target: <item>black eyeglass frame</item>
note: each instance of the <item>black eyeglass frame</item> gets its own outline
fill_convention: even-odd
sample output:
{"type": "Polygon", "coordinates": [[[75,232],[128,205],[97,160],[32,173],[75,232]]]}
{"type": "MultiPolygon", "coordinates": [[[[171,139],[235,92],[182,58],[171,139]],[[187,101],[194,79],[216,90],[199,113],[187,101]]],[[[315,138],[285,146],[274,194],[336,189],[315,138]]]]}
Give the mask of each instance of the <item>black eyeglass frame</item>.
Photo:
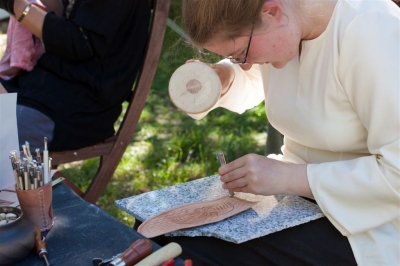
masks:
{"type": "Polygon", "coordinates": [[[237,64],[249,64],[249,62],[246,62],[249,50],[251,43],[254,27],[254,25],[253,24],[251,31],[251,33],[249,39],[248,45],[246,51],[245,56],[243,61],[240,61],[235,58],[233,58],[232,56],[226,57],[232,62],[230,63],[237,64]]]}

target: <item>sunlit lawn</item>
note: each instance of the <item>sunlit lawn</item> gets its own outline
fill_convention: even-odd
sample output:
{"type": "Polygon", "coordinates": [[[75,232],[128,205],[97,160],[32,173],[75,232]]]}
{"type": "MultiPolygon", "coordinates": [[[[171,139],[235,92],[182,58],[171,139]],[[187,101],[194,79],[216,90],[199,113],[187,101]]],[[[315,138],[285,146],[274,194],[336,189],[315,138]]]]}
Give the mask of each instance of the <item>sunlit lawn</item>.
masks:
{"type": "MultiPolygon", "coordinates": [[[[178,41],[179,37],[168,29],[165,39],[163,51],[153,85],[135,134],[105,192],[98,202],[99,206],[129,226],[133,226],[135,219],[115,206],[113,201],[123,198],[187,181],[215,174],[219,166],[214,153],[219,150],[224,151],[228,161],[249,153],[265,154],[266,129],[267,121],[263,104],[240,115],[233,113],[221,108],[214,110],[206,117],[201,120],[194,120],[174,107],[168,96],[168,81],[173,71],[188,59],[196,56],[193,50],[182,41],[178,41]]],[[[90,179],[95,173],[99,159],[90,159],[77,164],[64,166],[63,172],[83,189],[87,187],[90,179]]]]}

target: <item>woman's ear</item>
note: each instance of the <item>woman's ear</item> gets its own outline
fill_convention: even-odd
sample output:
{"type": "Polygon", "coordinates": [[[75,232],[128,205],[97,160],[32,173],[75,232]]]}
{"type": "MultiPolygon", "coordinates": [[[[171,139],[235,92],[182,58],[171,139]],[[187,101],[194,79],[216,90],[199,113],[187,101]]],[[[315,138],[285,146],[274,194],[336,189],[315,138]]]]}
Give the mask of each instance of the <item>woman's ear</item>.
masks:
{"type": "Polygon", "coordinates": [[[279,3],[275,1],[266,1],[263,6],[262,10],[261,11],[261,19],[264,20],[264,19],[267,20],[274,19],[279,21],[281,20],[283,16],[283,12],[282,5],[279,3]]]}

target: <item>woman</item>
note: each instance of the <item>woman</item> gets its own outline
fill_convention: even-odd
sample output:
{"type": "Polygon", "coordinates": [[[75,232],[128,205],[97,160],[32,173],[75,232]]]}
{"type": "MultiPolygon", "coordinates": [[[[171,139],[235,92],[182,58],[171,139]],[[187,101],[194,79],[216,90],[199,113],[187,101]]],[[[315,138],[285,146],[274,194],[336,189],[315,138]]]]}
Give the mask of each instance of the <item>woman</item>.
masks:
{"type": "MultiPolygon", "coordinates": [[[[264,195],[289,194],[315,199],[326,217],[237,245],[214,238],[191,238],[183,237],[165,238],[161,241],[176,241],[183,246],[183,257],[194,260],[194,265],[351,265],[400,265],[400,229],[400,162],[400,77],[400,13],[398,7],[389,0],[372,1],[360,0],[295,1],[291,0],[183,0],[183,24],[194,44],[228,58],[213,66],[220,76],[224,91],[214,109],[219,106],[241,113],[264,100],[269,121],[285,136],[282,157],[272,159],[250,153],[218,169],[224,189],[264,195]]],[[[191,115],[198,120],[207,114],[191,115]]]]}
{"type": "Polygon", "coordinates": [[[43,148],[43,137],[49,137],[49,150],[60,150],[75,149],[94,144],[114,134],[114,124],[122,110],[121,105],[129,96],[135,79],[142,63],[142,55],[145,47],[150,16],[151,0],[139,1],[91,0],[44,0],[43,2],[49,10],[55,10],[55,12],[46,12],[24,0],[0,0],[0,7],[6,10],[31,32],[42,40],[45,51],[32,71],[22,73],[13,79],[1,82],[8,92],[18,92],[17,118],[20,143],[29,142],[31,148],[43,148]]]}

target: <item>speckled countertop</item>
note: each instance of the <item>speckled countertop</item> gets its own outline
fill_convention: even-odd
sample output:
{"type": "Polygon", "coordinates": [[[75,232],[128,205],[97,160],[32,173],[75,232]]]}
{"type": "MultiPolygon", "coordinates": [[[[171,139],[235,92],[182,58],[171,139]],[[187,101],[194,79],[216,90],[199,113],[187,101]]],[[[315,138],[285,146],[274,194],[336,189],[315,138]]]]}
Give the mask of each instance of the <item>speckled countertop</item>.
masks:
{"type": "MultiPolygon", "coordinates": [[[[167,236],[210,236],[236,243],[240,243],[307,222],[324,216],[322,212],[318,206],[302,198],[295,196],[285,196],[281,195],[271,196],[261,196],[245,193],[236,193],[236,196],[251,201],[259,201],[252,208],[222,221],[211,224],[180,230],[167,234],[167,236]]],[[[133,216],[138,220],[143,221],[159,213],[180,205],[188,203],[204,201],[215,199],[227,195],[227,190],[222,189],[220,180],[218,175],[215,175],[158,190],[118,200],[114,203],[120,208],[133,216]]]]}

